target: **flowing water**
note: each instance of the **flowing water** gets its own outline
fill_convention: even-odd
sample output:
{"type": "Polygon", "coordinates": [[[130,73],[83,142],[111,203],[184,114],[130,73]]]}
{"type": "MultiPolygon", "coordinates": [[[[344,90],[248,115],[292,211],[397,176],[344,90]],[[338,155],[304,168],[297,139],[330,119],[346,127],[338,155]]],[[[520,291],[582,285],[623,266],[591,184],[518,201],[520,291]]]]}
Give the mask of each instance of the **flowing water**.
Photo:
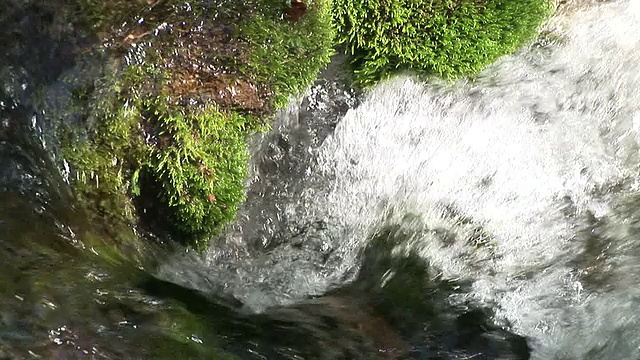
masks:
{"type": "Polygon", "coordinates": [[[549,31],[531,47],[498,62],[473,81],[429,85],[409,75],[392,79],[361,95],[348,89],[338,67],[328,69],[317,85],[278,116],[271,132],[254,139],[247,201],[236,222],[202,255],[147,250],[158,257],[124,261],[91,242],[103,243],[108,236],[90,226],[73,202],[66,183],[48,160],[56,153],[46,143],[46,114],[33,115],[27,86],[14,79],[51,80],[29,68],[20,72],[7,65],[0,132],[0,239],[3,264],[0,321],[0,358],[75,358],[88,354],[96,358],[210,358],[329,359],[471,359],[640,359],[640,322],[636,310],[640,304],[640,184],[637,179],[640,161],[640,3],[635,0],[608,3],[563,14],[548,25],[549,31]]]}

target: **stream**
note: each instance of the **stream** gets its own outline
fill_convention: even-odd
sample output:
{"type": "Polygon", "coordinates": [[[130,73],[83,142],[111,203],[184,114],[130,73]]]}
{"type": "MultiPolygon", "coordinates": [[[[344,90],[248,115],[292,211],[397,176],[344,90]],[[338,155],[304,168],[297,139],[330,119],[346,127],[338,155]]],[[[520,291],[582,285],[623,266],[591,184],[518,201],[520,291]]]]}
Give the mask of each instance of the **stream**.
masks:
{"type": "Polygon", "coordinates": [[[0,34],[0,45],[8,50],[0,59],[0,304],[0,359],[595,359],[640,359],[640,181],[640,2],[636,0],[607,2],[569,11],[553,18],[535,44],[495,63],[474,79],[449,83],[425,82],[408,74],[392,78],[361,94],[347,87],[338,57],[306,94],[278,114],[270,132],[252,138],[247,198],[237,217],[202,255],[190,250],[172,251],[149,240],[144,250],[132,246],[120,252],[110,250],[113,239],[144,236],[128,228],[116,234],[95,223],[75,201],[68,179],[69,173],[57,149],[47,106],[64,96],[63,81],[74,65],[72,49],[85,40],[55,21],[55,11],[36,2],[9,1],[9,11],[0,14],[0,24],[13,30],[0,34]]]}

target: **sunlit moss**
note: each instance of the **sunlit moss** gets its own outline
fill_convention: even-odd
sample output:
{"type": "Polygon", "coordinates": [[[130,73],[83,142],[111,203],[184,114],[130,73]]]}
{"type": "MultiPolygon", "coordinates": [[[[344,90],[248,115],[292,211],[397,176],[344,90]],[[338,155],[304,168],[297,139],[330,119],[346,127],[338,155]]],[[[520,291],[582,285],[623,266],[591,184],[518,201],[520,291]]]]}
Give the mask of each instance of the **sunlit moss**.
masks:
{"type": "Polygon", "coordinates": [[[397,0],[392,1],[334,0],[334,13],[339,41],[352,56],[356,78],[363,84],[371,84],[396,72],[410,70],[419,73],[450,78],[475,74],[501,56],[513,52],[526,41],[532,38],[543,21],[552,13],[552,3],[548,0],[397,0]]]}
{"type": "Polygon", "coordinates": [[[276,109],[283,106],[289,101],[289,96],[301,93],[316,77],[319,71],[325,67],[334,53],[333,47],[335,34],[331,16],[331,2],[327,0],[319,0],[307,1],[307,9],[305,15],[295,22],[283,21],[283,1],[261,0],[256,5],[261,11],[253,17],[251,21],[241,28],[241,36],[252,45],[250,60],[246,65],[247,71],[259,81],[270,85],[273,90],[272,100],[276,109]]]}
{"type": "Polygon", "coordinates": [[[247,160],[248,156],[245,140],[245,119],[238,114],[222,112],[213,105],[185,114],[156,104],[155,110],[159,111],[160,139],[145,167],[161,186],[161,200],[167,203],[178,228],[186,234],[203,236],[213,233],[222,224],[234,219],[238,206],[244,199],[243,181],[246,175],[247,160]]]}
{"type": "Polygon", "coordinates": [[[117,0],[108,4],[86,0],[77,0],[79,9],[103,41],[98,51],[108,51],[118,65],[96,85],[91,95],[84,87],[76,90],[78,102],[87,104],[87,115],[82,128],[65,132],[65,155],[77,174],[75,184],[79,194],[101,213],[134,221],[138,213],[152,210],[155,221],[167,226],[171,232],[186,243],[200,248],[226,223],[234,219],[238,207],[244,199],[244,183],[248,158],[246,140],[253,132],[266,129],[270,117],[293,96],[305,90],[328,62],[332,53],[333,33],[328,0],[308,2],[306,14],[296,21],[287,21],[283,15],[287,5],[285,1],[261,0],[252,3],[198,1],[187,5],[179,1],[134,2],[117,0]]]}

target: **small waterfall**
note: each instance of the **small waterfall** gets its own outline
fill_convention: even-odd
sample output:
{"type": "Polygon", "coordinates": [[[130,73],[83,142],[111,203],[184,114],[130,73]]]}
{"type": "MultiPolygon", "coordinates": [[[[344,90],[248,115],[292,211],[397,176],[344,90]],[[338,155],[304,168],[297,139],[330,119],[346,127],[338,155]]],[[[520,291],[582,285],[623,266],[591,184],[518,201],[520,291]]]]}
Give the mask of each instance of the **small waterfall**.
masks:
{"type": "Polygon", "coordinates": [[[161,276],[202,290],[229,292],[255,310],[296,301],[311,295],[319,295],[354,280],[360,268],[363,254],[374,234],[388,226],[401,226],[412,234],[392,249],[393,256],[417,254],[443,278],[472,284],[464,295],[450,298],[451,303],[466,301],[496,309],[495,321],[531,339],[535,358],[611,359],[640,357],[639,291],[633,282],[640,274],[639,184],[640,94],[640,7],[637,0],[612,3],[576,12],[554,20],[540,41],[519,53],[502,59],[473,80],[449,84],[426,84],[408,75],[386,81],[362,97],[351,93],[338,81],[321,83],[279,116],[272,132],[256,140],[248,200],[239,219],[203,258],[190,254],[171,260],[161,270],[161,276]]]}
{"type": "Polygon", "coordinates": [[[632,204],[638,196],[638,148],[640,112],[640,21],[637,3],[621,3],[574,14],[561,38],[545,46],[537,46],[501,61],[473,82],[438,87],[425,85],[411,78],[397,78],[376,88],[360,107],[348,113],[319,151],[321,171],[336,177],[323,204],[349,233],[339,246],[345,258],[357,252],[380,221],[402,223],[406,213],[417,214],[425,225],[411,240],[394,249],[399,253],[417,251],[448,278],[473,281],[471,297],[498,308],[498,320],[513,323],[516,330],[539,341],[537,357],[544,359],[561,357],[592,358],[639,357],[636,342],[639,323],[633,309],[639,300],[630,279],[639,275],[633,248],[637,247],[637,213],[632,204]]]}

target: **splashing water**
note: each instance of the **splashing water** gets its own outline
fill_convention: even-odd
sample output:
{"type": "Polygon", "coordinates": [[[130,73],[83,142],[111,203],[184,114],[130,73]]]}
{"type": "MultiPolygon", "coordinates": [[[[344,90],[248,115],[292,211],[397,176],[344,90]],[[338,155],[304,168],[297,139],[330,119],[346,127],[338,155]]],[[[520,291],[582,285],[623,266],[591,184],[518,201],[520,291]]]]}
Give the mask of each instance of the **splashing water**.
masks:
{"type": "Polygon", "coordinates": [[[171,260],[161,271],[163,277],[197,288],[230,292],[258,311],[271,305],[294,302],[308,295],[318,295],[352,280],[359,270],[362,254],[373,234],[388,224],[401,224],[414,234],[393,249],[395,255],[417,253],[446,279],[466,280],[473,284],[465,298],[496,309],[496,323],[511,324],[515,331],[532,339],[535,358],[640,358],[640,323],[636,310],[640,302],[637,280],[640,275],[640,194],[638,187],[640,123],[640,7],[637,0],[604,5],[555,19],[547,43],[542,41],[517,55],[504,58],[472,82],[429,86],[411,77],[397,77],[374,88],[358,107],[355,97],[332,83],[314,88],[302,103],[291,105],[278,119],[274,131],[255,142],[255,165],[248,200],[239,221],[203,259],[191,255],[171,260]]]}
{"type": "Polygon", "coordinates": [[[575,14],[563,44],[556,49],[537,49],[505,59],[474,84],[463,84],[443,89],[433,89],[408,78],[398,79],[377,88],[362,106],[345,117],[321,150],[322,169],[338,174],[326,205],[346,224],[366,230],[348,237],[342,245],[344,253],[353,253],[367,237],[362,235],[392,208],[397,223],[408,211],[424,217],[425,230],[396,251],[418,250],[424,258],[450,278],[464,278],[474,281],[474,297],[497,306],[500,315],[514,323],[517,330],[540,341],[540,358],[559,356],[604,358],[623,353],[639,355],[636,343],[638,324],[633,310],[638,298],[629,287],[638,260],[629,248],[636,247],[633,207],[621,205],[637,197],[639,94],[640,32],[638,7],[634,4],[619,4],[599,10],[575,14]],[[606,272],[610,273],[605,283],[596,280],[606,272]]]}

